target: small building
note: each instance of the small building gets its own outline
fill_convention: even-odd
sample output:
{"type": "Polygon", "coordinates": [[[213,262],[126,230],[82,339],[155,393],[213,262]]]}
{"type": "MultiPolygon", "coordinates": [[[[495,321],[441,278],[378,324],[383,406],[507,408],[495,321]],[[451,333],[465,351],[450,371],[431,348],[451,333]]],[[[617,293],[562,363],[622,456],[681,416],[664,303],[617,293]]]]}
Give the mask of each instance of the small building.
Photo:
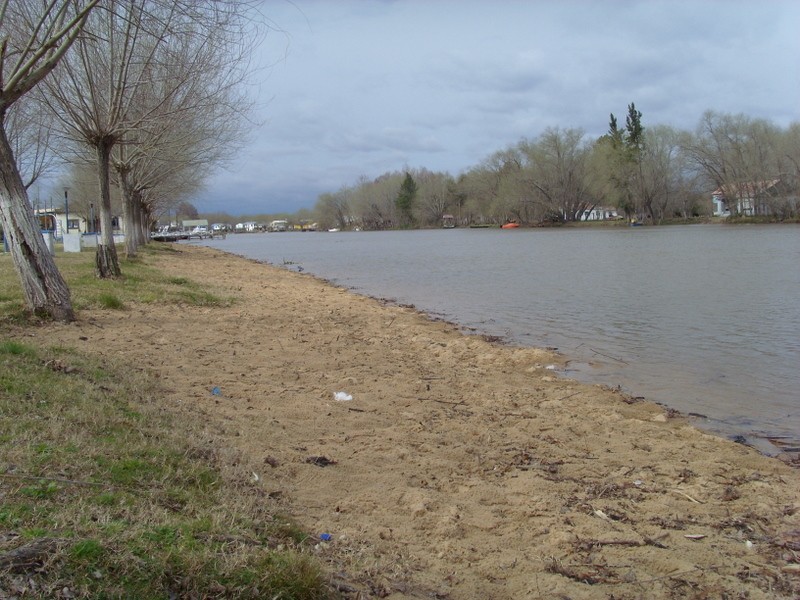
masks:
{"type": "Polygon", "coordinates": [[[273,232],[279,232],[288,230],[288,220],[274,220],[270,222],[268,227],[268,231],[273,232]]]}
{"type": "MultiPolygon", "coordinates": [[[[78,233],[82,234],[100,232],[99,214],[94,213],[93,206],[88,218],[76,213],[70,212],[68,220],[64,210],[60,208],[45,208],[35,209],[34,212],[40,223],[42,231],[50,231],[56,239],[62,239],[65,233],[78,233]]],[[[112,234],[119,235],[124,233],[123,218],[117,215],[112,215],[112,234]]]]}
{"type": "Polygon", "coordinates": [[[580,219],[582,221],[591,221],[614,220],[618,219],[619,215],[617,209],[614,207],[593,207],[592,209],[586,210],[581,214],[580,219]]]}
{"type": "Polygon", "coordinates": [[[748,216],[769,216],[780,212],[784,209],[796,210],[797,204],[796,189],[793,194],[781,178],[760,181],[753,181],[723,185],[712,192],[713,216],[726,217],[731,215],[748,216]]]}

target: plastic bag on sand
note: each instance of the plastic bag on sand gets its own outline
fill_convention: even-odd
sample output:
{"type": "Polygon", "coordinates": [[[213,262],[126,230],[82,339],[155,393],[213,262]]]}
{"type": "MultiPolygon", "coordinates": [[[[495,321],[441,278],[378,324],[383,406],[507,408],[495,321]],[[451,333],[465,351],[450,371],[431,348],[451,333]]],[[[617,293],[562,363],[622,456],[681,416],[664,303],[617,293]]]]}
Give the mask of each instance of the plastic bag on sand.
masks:
{"type": "Polygon", "coordinates": [[[337,401],[350,401],[354,398],[353,397],[352,395],[345,392],[335,392],[334,395],[334,399],[337,401]]]}

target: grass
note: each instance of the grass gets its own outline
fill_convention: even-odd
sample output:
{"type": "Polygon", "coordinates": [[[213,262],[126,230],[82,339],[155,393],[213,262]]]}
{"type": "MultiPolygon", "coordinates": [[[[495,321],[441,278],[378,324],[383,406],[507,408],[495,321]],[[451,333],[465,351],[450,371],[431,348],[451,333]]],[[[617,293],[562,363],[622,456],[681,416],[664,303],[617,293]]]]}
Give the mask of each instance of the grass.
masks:
{"type": "MultiPolygon", "coordinates": [[[[327,578],[311,552],[311,538],[273,508],[266,491],[229,466],[242,458],[218,443],[202,426],[172,412],[162,401],[158,381],[142,370],[65,347],[43,347],[26,340],[25,327],[41,326],[26,320],[9,256],[0,255],[0,444],[0,597],[145,598],[258,598],[311,599],[337,597],[327,585],[327,578]]],[[[166,277],[148,263],[148,257],[122,263],[123,279],[102,282],[93,276],[93,257],[85,253],[57,258],[78,307],[125,311],[127,305],[157,303],[224,305],[231,302],[212,295],[190,279],[166,277]]]]}
{"type": "MultiPolygon", "coordinates": [[[[123,276],[115,280],[96,278],[92,251],[70,254],[61,253],[56,255],[56,264],[70,287],[73,306],[76,310],[95,308],[115,310],[125,310],[127,306],[134,303],[147,305],[155,303],[212,307],[222,307],[232,305],[233,299],[216,295],[200,282],[184,277],[168,277],[152,265],[152,259],[160,254],[174,252],[169,246],[151,245],[140,250],[140,258],[130,260],[119,258],[123,276]]],[[[9,283],[0,290],[0,318],[25,323],[26,315],[22,293],[9,254],[0,252],[0,281],[9,283]]]]}

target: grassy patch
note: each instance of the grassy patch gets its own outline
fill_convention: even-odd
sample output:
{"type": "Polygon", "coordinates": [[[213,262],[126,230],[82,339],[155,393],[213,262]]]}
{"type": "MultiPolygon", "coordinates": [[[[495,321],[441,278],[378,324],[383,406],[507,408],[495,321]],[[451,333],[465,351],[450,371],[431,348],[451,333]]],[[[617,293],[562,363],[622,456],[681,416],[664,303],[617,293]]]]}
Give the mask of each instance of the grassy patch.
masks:
{"type": "MultiPolygon", "coordinates": [[[[152,264],[159,255],[178,251],[158,244],[151,244],[140,250],[140,256],[131,260],[120,257],[122,277],[114,280],[97,278],[95,274],[94,254],[91,250],[78,253],[60,253],[56,255],[56,263],[70,288],[73,305],[76,310],[87,309],[124,310],[132,304],[168,304],[211,307],[224,307],[232,304],[234,299],[215,294],[206,283],[185,277],[175,277],[164,275],[152,264]]],[[[28,320],[21,288],[9,253],[0,253],[0,282],[4,282],[0,289],[0,321],[23,323],[28,320]]]]}
{"type": "Polygon", "coordinates": [[[115,280],[102,280],[95,277],[93,260],[76,261],[75,256],[84,257],[85,253],[71,256],[65,255],[59,257],[59,267],[64,275],[71,290],[76,308],[97,307],[115,310],[132,303],[147,304],[157,303],[168,304],[180,304],[194,306],[229,306],[233,299],[221,297],[215,294],[201,281],[197,281],[184,277],[167,277],[152,265],[153,259],[162,254],[176,250],[163,248],[158,245],[151,245],[140,250],[140,256],[133,260],[121,259],[122,278],[115,280]]]}
{"type": "MultiPolygon", "coordinates": [[[[4,383],[0,397],[0,442],[0,558],[14,548],[39,548],[42,556],[23,568],[26,577],[35,579],[42,598],[68,587],[73,597],[248,597],[329,598],[321,571],[305,548],[296,528],[266,509],[270,501],[261,488],[225,474],[220,454],[201,432],[188,430],[189,424],[158,408],[156,385],[142,373],[60,350],[39,349],[11,340],[0,341],[0,370],[4,383]]],[[[0,571],[0,594],[14,592],[15,573],[0,571]]]]}
{"type": "Polygon", "coordinates": [[[62,348],[44,348],[0,337],[0,597],[147,598],[249,598],[253,597],[311,599],[335,597],[310,549],[309,536],[278,513],[266,491],[231,466],[242,458],[220,445],[199,425],[162,407],[157,382],[134,368],[62,348]],[[23,551],[28,555],[24,561],[11,558],[23,551]]]}

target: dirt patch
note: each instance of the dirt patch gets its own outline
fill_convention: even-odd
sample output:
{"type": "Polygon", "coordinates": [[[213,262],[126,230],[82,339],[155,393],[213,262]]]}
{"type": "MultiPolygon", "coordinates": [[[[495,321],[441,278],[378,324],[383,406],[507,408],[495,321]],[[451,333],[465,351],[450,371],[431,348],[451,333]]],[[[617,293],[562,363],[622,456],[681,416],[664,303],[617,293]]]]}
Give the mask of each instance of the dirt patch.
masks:
{"type": "Polygon", "coordinates": [[[321,538],[316,552],[363,597],[412,598],[617,598],[796,597],[800,590],[800,472],[744,446],[703,433],[663,407],[558,377],[551,368],[561,360],[547,351],[498,345],[404,307],[388,306],[304,275],[200,247],[179,246],[179,253],[152,258],[166,273],[206,282],[217,292],[238,299],[231,308],[143,306],[121,311],[86,311],[77,323],[37,330],[48,342],[121,357],[160,376],[168,393],[166,401],[187,418],[204,421],[209,435],[243,453],[242,476],[265,488],[271,501],[321,538]]]}

